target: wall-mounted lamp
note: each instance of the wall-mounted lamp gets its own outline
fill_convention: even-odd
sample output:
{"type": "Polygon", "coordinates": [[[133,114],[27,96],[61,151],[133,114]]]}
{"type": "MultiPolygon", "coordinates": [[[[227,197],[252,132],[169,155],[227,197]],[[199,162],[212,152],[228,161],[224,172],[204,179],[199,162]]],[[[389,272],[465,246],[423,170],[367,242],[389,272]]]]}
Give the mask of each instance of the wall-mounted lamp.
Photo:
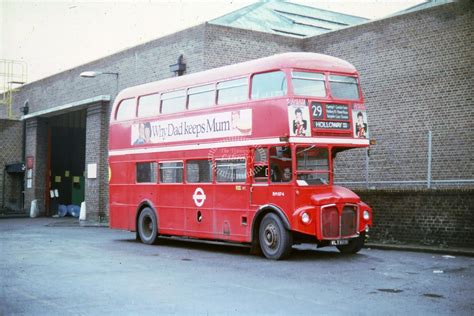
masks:
{"type": "Polygon", "coordinates": [[[176,76],[182,76],[186,69],[186,65],[187,64],[183,63],[183,55],[181,54],[178,58],[177,63],[169,66],[171,72],[174,72],[176,76]]]}
{"type": "Polygon", "coordinates": [[[80,77],[87,78],[94,78],[101,75],[114,75],[116,78],[116,90],[115,94],[117,95],[119,91],[119,73],[117,72],[110,72],[92,71],[85,71],[81,73],[80,72],[80,77]]]}
{"type": "Polygon", "coordinates": [[[20,107],[20,112],[24,114],[22,115],[27,115],[29,112],[29,102],[27,99],[24,103],[24,106],[22,107],[20,107]]]}
{"type": "Polygon", "coordinates": [[[119,75],[119,73],[115,72],[109,72],[91,71],[85,71],[81,73],[80,76],[86,78],[94,78],[100,75],[114,75],[118,77],[119,75]]]}

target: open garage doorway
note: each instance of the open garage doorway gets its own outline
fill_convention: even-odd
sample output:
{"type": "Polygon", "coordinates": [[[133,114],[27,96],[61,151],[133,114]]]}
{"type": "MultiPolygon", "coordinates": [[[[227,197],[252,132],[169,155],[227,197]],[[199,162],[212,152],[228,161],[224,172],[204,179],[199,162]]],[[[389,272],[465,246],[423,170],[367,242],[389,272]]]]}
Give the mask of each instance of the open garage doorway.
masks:
{"type": "Polygon", "coordinates": [[[79,206],[84,201],[85,189],[84,177],[85,171],[86,135],[86,110],[80,110],[48,118],[48,151],[46,179],[46,208],[47,216],[58,214],[58,205],[75,205],[79,206]]]}

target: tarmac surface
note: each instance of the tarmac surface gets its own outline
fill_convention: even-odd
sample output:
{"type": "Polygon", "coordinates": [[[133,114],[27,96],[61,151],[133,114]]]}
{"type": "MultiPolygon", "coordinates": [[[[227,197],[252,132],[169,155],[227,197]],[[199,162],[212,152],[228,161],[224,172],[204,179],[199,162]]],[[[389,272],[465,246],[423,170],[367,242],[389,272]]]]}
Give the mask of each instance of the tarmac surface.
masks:
{"type": "Polygon", "coordinates": [[[328,315],[474,315],[474,258],[460,255],[366,248],[354,256],[343,256],[334,248],[317,249],[311,245],[297,246],[287,261],[272,261],[248,254],[248,248],[165,239],[161,239],[159,245],[149,246],[135,241],[135,233],[113,230],[103,227],[80,227],[76,220],[44,218],[0,219],[0,315],[219,315],[234,314],[257,315],[328,315]]]}

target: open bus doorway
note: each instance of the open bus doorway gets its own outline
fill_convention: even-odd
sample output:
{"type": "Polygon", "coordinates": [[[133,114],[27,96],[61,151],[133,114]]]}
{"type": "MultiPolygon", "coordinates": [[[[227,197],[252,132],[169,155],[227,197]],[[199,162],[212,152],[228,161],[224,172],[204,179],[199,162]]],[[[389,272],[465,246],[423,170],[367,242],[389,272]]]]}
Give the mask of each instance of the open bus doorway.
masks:
{"type": "Polygon", "coordinates": [[[46,176],[46,215],[51,216],[57,214],[59,205],[75,205],[79,206],[84,201],[85,191],[84,174],[85,170],[86,118],[86,110],[80,110],[56,116],[49,118],[48,143],[48,152],[46,176]]]}

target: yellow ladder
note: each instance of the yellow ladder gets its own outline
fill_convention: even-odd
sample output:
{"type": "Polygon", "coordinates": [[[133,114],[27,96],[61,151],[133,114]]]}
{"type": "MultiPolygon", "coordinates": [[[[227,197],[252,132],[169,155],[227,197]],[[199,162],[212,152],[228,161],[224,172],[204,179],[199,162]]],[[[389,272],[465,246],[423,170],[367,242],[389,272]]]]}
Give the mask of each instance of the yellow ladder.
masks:
{"type": "Polygon", "coordinates": [[[5,105],[6,109],[7,119],[13,119],[14,117],[12,111],[13,97],[13,93],[18,90],[20,86],[26,83],[27,79],[27,63],[23,61],[8,60],[4,59],[0,59],[0,105],[5,105]]]}

